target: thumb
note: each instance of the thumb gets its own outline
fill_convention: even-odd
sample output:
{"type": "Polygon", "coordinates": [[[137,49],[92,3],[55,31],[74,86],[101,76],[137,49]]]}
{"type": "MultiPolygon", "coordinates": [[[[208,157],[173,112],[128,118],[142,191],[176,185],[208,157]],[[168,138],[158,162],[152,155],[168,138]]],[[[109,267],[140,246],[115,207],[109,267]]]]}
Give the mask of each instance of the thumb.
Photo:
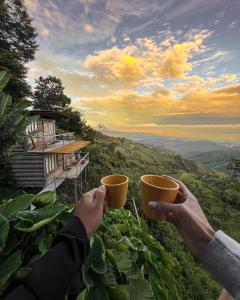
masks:
{"type": "Polygon", "coordinates": [[[176,213],[177,211],[178,205],[177,204],[173,204],[166,202],[156,201],[152,201],[148,203],[149,208],[153,209],[159,212],[166,214],[172,213],[176,213]]]}
{"type": "Polygon", "coordinates": [[[105,185],[101,185],[96,191],[95,196],[95,198],[98,206],[99,204],[100,206],[104,204],[104,202],[106,195],[107,190],[105,185]]]}
{"type": "Polygon", "coordinates": [[[158,202],[149,202],[149,205],[148,203],[149,208],[153,209],[158,213],[160,218],[165,220],[171,223],[177,227],[179,226],[178,214],[179,212],[180,207],[178,204],[174,204],[170,203],[157,201],[158,202]]]}

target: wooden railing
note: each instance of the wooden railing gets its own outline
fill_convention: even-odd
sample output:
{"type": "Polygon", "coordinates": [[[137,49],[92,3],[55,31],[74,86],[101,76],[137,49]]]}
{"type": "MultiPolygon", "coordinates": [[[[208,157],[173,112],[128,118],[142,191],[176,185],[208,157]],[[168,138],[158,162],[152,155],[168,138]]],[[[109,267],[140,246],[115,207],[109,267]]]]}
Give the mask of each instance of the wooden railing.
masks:
{"type": "Polygon", "coordinates": [[[87,152],[79,152],[74,154],[78,156],[81,156],[65,168],[64,172],[57,177],[62,178],[77,178],[83,171],[88,164],[89,162],[89,153],[87,152]]]}
{"type": "Polygon", "coordinates": [[[71,132],[62,134],[54,135],[47,135],[41,136],[37,135],[33,136],[29,139],[32,141],[29,143],[31,150],[41,150],[45,151],[50,149],[62,146],[70,143],[75,141],[75,132],[71,132]]]}

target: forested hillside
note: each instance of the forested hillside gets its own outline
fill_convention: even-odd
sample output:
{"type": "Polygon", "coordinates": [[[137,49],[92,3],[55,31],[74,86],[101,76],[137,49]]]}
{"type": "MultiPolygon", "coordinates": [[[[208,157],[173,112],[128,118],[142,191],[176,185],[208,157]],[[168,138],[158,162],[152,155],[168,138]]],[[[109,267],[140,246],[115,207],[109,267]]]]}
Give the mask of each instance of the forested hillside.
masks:
{"type": "Polygon", "coordinates": [[[86,189],[94,187],[98,185],[101,177],[111,173],[119,173],[127,175],[130,179],[127,208],[132,209],[132,198],[134,197],[138,205],[139,211],[142,218],[142,226],[157,238],[157,240],[179,261],[181,268],[181,275],[178,279],[179,288],[185,296],[184,299],[216,299],[220,289],[218,285],[201,267],[188,251],[175,230],[172,226],[164,222],[156,223],[147,221],[142,212],[140,201],[140,176],[144,174],[166,174],[171,175],[183,181],[198,198],[210,222],[216,230],[221,229],[240,242],[240,215],[239,208],[240,190],[239,184],[227,176],[221,175],[199,163],[169,154],[165,151],[155,150],[133,142],[124,138],[115,138],[103,136],[98,138],[97,142],[92,144],[89,148],[91,157],[91,162],[88,173],[88,181],[86,189]]]}
{"type": "Polygon", "coordinates": [[[231,161],[235,159],[239,160],[240,158],[240,151],[238,148],[225,150],[212,151],[191,156],[193,157],[191,158],[202,163],[208,166],[217,170],[225,172],[229,172],[228,167],[231,161]]]}
{"type": "MultiPolygon", "coordinates": [[[[240,242],[240,229],[239,198],[240,192],[239,183],[232,178],[217,173],[200,164],[166,152],[152,149],[123,138],[108,137],[101,134],[95,134],[93,143],[89,146],[90,158],[90,163],[87,182],[84,187],[86,191],[99,185],[101,177],[113,173],[120,173],[129,176],[129,188],[128,199],[125,210],[109,211],[98,233],[92,241],[92,249],[82,271],[75,279],[66,299],[71,300],[80,299],[123,300],[135,300],[136,294],[141,300],[156,299],[171,300],[175,299],[204,300],[213,300],[218,298],[221,288],[190,254],[173,226],[163,222],[153,222],[146,219],[142,211],[140,197],[140,176],[144,174],[169,174],[185,182],[191,190],[198,198],[210,222],[216,230],[221,229],[240,242]],[[141,228],[137,225],[132,202],[133,197],[135,199],[141,219],[141,228]]],[[[9,289],[17,280],[26,276],[31,270],[32,264],[48,251],[56,235],[69,218],[74,204],[63,201],[63,196],[66,191],[63,186],[58,192],[58,198],[57,203],[54,193],[38,196],[27,194],[23,191],[10,197],[12,189],[8,190],[9,196],[1,194],[0,212],[3,233],[0,243],[0,267],[1,271],[0,294],[9,289]],[[33,212],[30,208],[32,203],[34,208],[33,212]]]]}

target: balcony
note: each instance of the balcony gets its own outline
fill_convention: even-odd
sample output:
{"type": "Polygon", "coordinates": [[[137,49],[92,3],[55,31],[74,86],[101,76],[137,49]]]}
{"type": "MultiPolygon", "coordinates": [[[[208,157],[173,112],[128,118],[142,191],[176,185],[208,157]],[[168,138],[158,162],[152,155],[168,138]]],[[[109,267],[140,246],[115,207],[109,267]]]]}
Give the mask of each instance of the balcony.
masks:
{"type": "Polygon", "coordinates": [[[89,153],[87,152],[77,152],[79,153],[75,153],[75,159],[71,164],[64,166],[60,166],[57,168],[52,172],[46,175],[46,187],[40,192],[42,193],[43,192],[55,190],[60,185],[67,179],[77,179],[80,175],[81,179],[80,181],[82,187],[82,175],[84,172],[84,179],[86,182],[86,168],[89,163],[89,153]]]}
{"type": "MultiPolygon", "coordinates": [[[[59,158],[58,163],[51,171],[49,168],[45,174],[46,181],[46,185],[58,179],[74,179],[78,178],[88,164],[89,162],[89,153],[80,151],[73,154],[73,157],[71,154],[71,159],[68,154],[61,155],[59,158]]],[[[47,162],[45,160],[45,169],[46,167],[47,162]]]]}
{"type": "Polygon", "coordinates": [[[66,145],[75,141],[75,134],[74,132],[70,132],[68,133],[61,134],[55,135],[44,135],[42,136],[38,134],[29,138],[28,137],[27,146],[27,150],[33,152],[47,152],[55,148],[66,145]]]}
{"type": "Polygon", "coordinates": [[[72,179],[78,178],[88,164],[89,162],[89,153],[87,152],[78,152],[80,153],[75,153],[77,157],[77,159],[70,165],[65,167],[63,172],[59,175],[58,174],[57,178],[72,179]]]}

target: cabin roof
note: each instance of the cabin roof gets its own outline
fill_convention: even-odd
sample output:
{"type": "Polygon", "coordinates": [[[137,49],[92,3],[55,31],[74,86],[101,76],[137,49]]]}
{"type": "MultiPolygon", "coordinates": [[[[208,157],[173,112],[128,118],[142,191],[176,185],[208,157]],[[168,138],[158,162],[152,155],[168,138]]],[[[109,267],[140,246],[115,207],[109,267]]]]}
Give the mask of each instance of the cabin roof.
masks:
{"type": "Polygon", "coordinates": [[[86,147],[90,144],[90,141],[77,141],[70,143],[63,146],[58,147],[52,150],[48,151],[48,153],[65,154],[74,153],[86,147]]]}
{"type": "Polygon", "coordinates": [[[55,119],[62,115],[62,113],[60,112],[55,111],[39,110],[29,110],[26,112],[32,116],[38,115],[42,118],[49,119],[55,119]]]}

